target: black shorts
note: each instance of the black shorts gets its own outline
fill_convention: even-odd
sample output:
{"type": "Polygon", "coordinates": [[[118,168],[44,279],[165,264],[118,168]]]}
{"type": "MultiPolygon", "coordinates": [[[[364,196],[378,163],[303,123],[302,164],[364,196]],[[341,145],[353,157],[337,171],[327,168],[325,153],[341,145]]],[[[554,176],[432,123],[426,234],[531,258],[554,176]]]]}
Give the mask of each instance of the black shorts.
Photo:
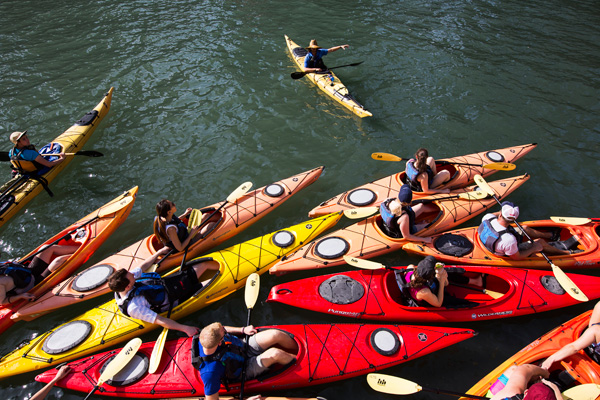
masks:
{"type": "Polygon", "coordinates": [[[188,299],[202,287],[202,284],[199,282],[194,269],[190,267],[171,276],[164,278],[164,283],[170,298],[175,304],[179,304],[188,299]]]}
{"type": "Polygon", "coordinates": [[[27,267],[31,272],[35,280],[35,284],[37,285],[43,279],[41,275],[47,268],[49,264],[44,261],[38,257],[34,257],[34,258],[27,267]]]}

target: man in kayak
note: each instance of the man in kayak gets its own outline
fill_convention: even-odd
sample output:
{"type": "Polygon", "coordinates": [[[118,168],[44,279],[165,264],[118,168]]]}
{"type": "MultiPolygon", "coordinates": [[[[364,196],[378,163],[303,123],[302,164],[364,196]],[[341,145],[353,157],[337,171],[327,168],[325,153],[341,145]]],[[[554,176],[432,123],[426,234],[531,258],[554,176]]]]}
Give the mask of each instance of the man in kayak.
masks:
{"type": "Polygon", "coordinates": [[[549,371],[532,364],[523,364],[513,369],[510,376],[504,387],[493,396],[490,400],[511,400],[515,399],[530,400],[555,400],[563,398],[559,389],[554,383],[546,380],[549,376],[549,371]],[[537,380],[540,378],[544,378],[540,381],[536,382],[529,386],[529,382],[537,380]]]}
{"type": "Polygon", "coordinates": [[[400,188],[397,199],[388,199],[380,204],[380,213],[382,217],[384,226],[383,227],[386,234],[393,238],[404,238],[413,241],[417,241],[431,244],[432,240],[430,237],[421,237],[414,234],[424,228],[425,224],[416,224],[416,218],[421,214],[435,207],[430,204],[420,203],[413,208],[410,205],[412,201],[412,191],[409,185],[407,183],[400,188]]]}
{"type": "Polygon", "coordinates": [[[502,203],[501,211],[494,213],[488,213],[482,218],[482,222],[478,229],[478,234],[481,241],[488,250],[500,256],[506,256],[514,260],[522,260],[535,253],[544,252],[551,255],[561,255],[570,254],[570,250],[562,250],[550,245],[545,239],[549,240],[553,238],[553,232],[542,232],[529,227],[525,225],[522,226],[523,230],[535,241],[523,241],[523,236],[514,229],[510,224],[514,222],[519,216],[519,207],[510,202],[506,201],[502,203]]]}
{"type": "Polygon", "coordinates": [[[419,148],[412,159],[407,160],[405,171],[407,178],[412,190],[424,193],[425,194],[450,193],[450,189],[434,189],[452,178],[448,170],[437,171],[434,158],[428,156],[428,151],[424,148],[419,148]]]}
{"type": "Polygon", "coordinates": [[[201,261],[175,274],[163,278],[157,273],[144,273],[159,257],[166,255],[171,249],[165,246],[156,253],[130,272],[125,269],[120,269],[112,273],[108,280],[108,287],[115,292],[115,299],[120,310],[124,315],[153,324],[158,324],[164,328],[180,331],[191,337],[200,330],[196,327],[181,324],[171,319],[158,315],[169,310],[188,299],[203,287],[203,283],[198,281],[206,270],[218,270],[219,264],[211,260],[201,261]]]}
{"type": "Polygon", "coordinates": [[[246,379],[250,380],[266,371],[272,366],[276,364],[286,365],[295,361],[298,347],[294,339],[284,332],[276,329],[269,329],[259,332],[251,325],[243,327],[231,327],[215,322],[202,329],[199,338],[198,353],[200,357],[199,369],[205,392],[205,400],[218,400],[222,381],[226,385],[230,382],[239,382],[245,365],[246,371],[246,379]],[[234,335],[249,335],[247,350],[243,341],[234,335]]]}
{"type": "Polygon", "coordinates": [[[64,153],[53,154],[57,159],[50,161],[41,155],[30,142],[27,134],[27,130],[21,132],[13,132],[10,136],[10,140],[15,146],[9,151],[9,155],[12,164],[15,171],[22,174],[29,174],[35,172],[39,175],[47,172],[54,166],[61,163],[66,158],[64,153]]]}
{"type": "Polygon", "coordinates": [[[322,57],[326,55],[330,52],[336,51],[340,49],[346,49],[350,47],[346,43],[345,45],[335,46],[328,49],[324,49],[317,45],[317,42],[314,38],[306,49],[308,53],[305,58],[304,63],[304,72],[313,73],[327,71],[327,68],[323,62],[322,57]]]}

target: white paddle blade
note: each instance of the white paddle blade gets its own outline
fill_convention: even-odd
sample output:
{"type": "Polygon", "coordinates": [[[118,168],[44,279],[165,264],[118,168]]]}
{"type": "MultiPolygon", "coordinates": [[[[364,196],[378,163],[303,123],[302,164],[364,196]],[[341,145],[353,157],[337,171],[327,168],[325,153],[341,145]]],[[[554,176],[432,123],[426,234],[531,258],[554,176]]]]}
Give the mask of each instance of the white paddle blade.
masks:
{"type": "Polygon", "coordinates": [[[562,393],[564,400],[595,400],[600,394],[600,385],[593,383],[584,384],[575,386],[569,389],[562,393]]]}
{"type": "Polygon", "coordinates": [[[344,210],[344,214],[347,218],[352,219],[359,219],[367,217],[379,212],[379,207],[378,207],[372,206],[374,207],[367,207],[359,208],[344,210]]]}
{"type": "Polygon", "coordinates": [[[403,158],[387,153],[376,152],[371,154],[371,158],[376,159],[374,160],[389,161],[398,162],[403,160],[403,158]]]}
{"type": "Polygon", "coordinates": [[[477,174],[473,177],[475,182],[481,189],[482,190],[487,193],[491,196],[495,196],[496,194],[494,191],[484,179],[481,175],[477,174]]]}
{"type": "Polygon", "coordinates": [[[109,204],[99,210],[98,217],[102,218],[115,213],[119,211],[131,203],[135,199],[131,196],[127,196],[120,200],[109,204]]]}
{"type": "Polygon", "coordinates": [[[157,370],[161,360],[164,347],[166,340],[167,335],[169,330],[166,328],[164,328],[156,341],[152,351],[149,363],[148,374],[154,374],[157,370]]]}
{"type": "Polygon", "coordinates": [[[104,371],[101,375],[98,381],[97,386],[101,385],[106,381],[111,379],[123,369],[135,355],[142,343],[142,340],[139,338],[134,338],[127,343],[121,350],[117,355],[106,367],[104,371]]]}
{"type": "Polygon", "coordinates": [[[260,284],[260,277],[257,273],[253,273],[249,275],[246,281],[245,292],[245,302],[248,309],[252,309],[256,303],[259,294],[260,284]]]}
{"type": "Polygon", "coordinates": [[[421,391],[421,387],[417,384],[411,381],[389,375],[374,373],[367,374],[367,382],[371,388],[379,392],[398,395],[407,395],[416,393],[421,391]]]}
{"type": "Polygon", "coordinates": [[[385,269],[385,265],[375,262],[348,256],[343,256],[344,259],[346,263],[352,266],[359,268],[372,270],[381,269],[385,269]]]}
{"type": "Polygon", "coordinates": [[[188,231],[190,231],[195,227],[199,226],[201,224],[202,218],[202,213],[200,210],[196,209],[192,209],[188,221],[188,231]]]}
{"type": "Polygon", "coordinates": [[[484,165],[483,164],[483,168],[490,169],[508,171],[514,170],[516,167],[516,165],[511,163],[499,162],[494,162],[496,163],[492,163],[484,165]]]}
{"type": "Polygon", "coordinates": [[[227,202],[232,203],[236,202],[239,198],[246,194],[252,187],[252,182],[247,181],[249,182],[246,182],[241,185],[230,194],[227,198],[227,202]]]}
{"type": "Polygon", "coordinates": [[[487,197],[488,197],[488,193],[482,190],[478,190],[476,191],[466,192],[458,194],[458,198],[466,200],[476,200],[483,199],[487,197]]]}
{"type": "Polygon", "coordinates": [[[563,289],[572,297],[578,301],[583,302],[587,302],[589,299],[559,267],[552,263],[551,262],[551,266],[555,277],[563,289]]]}
{"type": "Polygon", "coordinates": [[[588,223],[592,222],[592,220],[588,218],[570,217],[561,217],[551,216],[550,219],[554,222],[559,223],[563,223],[573,225],[584,225],[588,223]]]}

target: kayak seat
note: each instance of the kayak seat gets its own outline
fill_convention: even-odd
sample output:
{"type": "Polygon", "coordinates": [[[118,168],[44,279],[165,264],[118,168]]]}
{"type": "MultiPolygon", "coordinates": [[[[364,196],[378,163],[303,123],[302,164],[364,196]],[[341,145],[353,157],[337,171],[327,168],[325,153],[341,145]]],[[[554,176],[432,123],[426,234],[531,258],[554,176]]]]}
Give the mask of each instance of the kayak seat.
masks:
{"type": "Polygon", "coordinates": [[[305,57],[308,53],[308,52],[305,48],[301,47],[297,47],[293,49],[292,52],[295,57],[301,58],[305,57]]]}
{"type": "Polygon", "coordinates": [[[567,371],[563,369],[556,369],[550,372],[550,376],[548,380],[556,384],[560,390],[562,392],[574,386],[578,381],[567,371]]]}
{"type": "Polygon", "coordinates": [[[411,307],[420,307],[417,303],[412,297],[409,290],[409,286],[405,278],[405,270],[395,270],[394,272],[397,285],[400,292],[400,302],[406,306],[411,307]]]}
{"type": "Polygon", "coordinates": [[[388,227],[383,221],[383,220],[379,215],[376,220],[377,225],[379,226],[382,232],[386,235],[391,238],[402,238],[402,234],[400,232],[398,227],[398,230],[388,227]]]}
{"type": "Polygon", "coordinates": [[[470,240],[468,240],[465,236],[448,233],[446,233],[435,240],[434,246],[437,250],[443,254],[452,256],[457,257],[462,257],[472,252],[474,247],[470,240]]]}

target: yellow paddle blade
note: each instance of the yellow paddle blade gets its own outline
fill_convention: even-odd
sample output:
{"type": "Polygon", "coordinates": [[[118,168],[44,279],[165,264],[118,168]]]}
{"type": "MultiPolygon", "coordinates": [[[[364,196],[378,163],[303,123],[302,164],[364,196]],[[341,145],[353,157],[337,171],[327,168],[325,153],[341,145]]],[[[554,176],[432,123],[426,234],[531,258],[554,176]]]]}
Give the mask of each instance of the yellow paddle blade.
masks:
{"type": "Polygon", "coordinates": [[[252,187],[252,182],[245,182],[232,192],[227,198],[227,202],[232,203],[236,202],[239,198],[246,194],[252,187]]]}
{"type": "Polygon", "coordinates": [[[260,284],[260,277],[257,273],[253,273],[248,276],[246,283],[245,290],[245,302],[248,309],[252,309],[256,303],[259,294],[260,284]]]}
{"type": "Polygon", "coordinates": [[[156,341],[151,354],[148,371],[150,374],[154,374],[157,370],[160,363],[164,347],[169,330],[166,328],[164,328],[156,341]]]}
{"type": "Polygon", "coordinates": [[[483,165],[483,168],[490,169],[499,170],[510,171],[515,169],[516,165],[511,163],[499,162],[494,162],[496,163],[492,163],[483,165]]]}
{"type": "Polygon", "coordinates": [[[367,374],[367,381],[370,387],[376,391],[389,394],[402,395],[414,394],[422,390],[420,386],[414,382],[401,378],[389,375],[374,373],[367,374]]]}
{"type": "Polygon", "coordinates": [[[348,256],[343,256],[344,259],[346,263],[352,266],[359,268],[373,270],[379,269],[383,269],[387,268],[383,264],[367,260],[357,258],[348,256]]]}
{"type": "Polygon", "coordinates": [[[359,219],[367,217],[372,215],[379,211],[379,207],[372,206],[374,207],[366,207],[344,210],[344,212],[343,212],[346,217],[350,219],[359,219]]]}
{"type": "Polygon", "coordinates": [[[600,385],[593,383],[589,383],[576,386],[569,389],[562,393],[564,400],[595,400],[600,394],[600,385]]]}
{"type": "Polygon", "coordinates": [[[101,385],[106,381],[111,379],[123,369],[135,355],[137,351],[140,347],[143,341],[139,338],[134,338],[127,343],[121,350],[113,360],[109,363],[97,382],[97,386],[101,385]]]}
{"type": "Polygon", "coordinates": [[[551,216],[550,218],[553,222],[562,223],[573,225],[584,225],[593,221],[589,218],[567,217],[561,217],[551,216]]]}
{"type": "Polygon", "coordinates": [[[387,153],[376,152],[371,154],[371,158],[376,159],[374,160],[389,161],[398,162],[403,160],[403,158],[387,153]]]}
{"type": "Polygon", "coordinates": [[[494,191],[484,179],[481,175],[477,174],[476,174],[474,178],[475,183],[480,187],[480,189],[487,193],[491,196],[495,196],[496,194],[494,191]]]}
{"type": "Polygon", "coordinates": [[[492,291],[487,289],[483,289],[484,293],[488,295],[494,299],[498,299],[505,295],[504,294],[499,292],[492,291]]]}
{"type": "Polygon", "coordinates": [[[119,211],[131,203],[135,199],[131,196],[127,196],[120,200],[109,204],[103,207],[99,210],[98,217],[101,218],[105,217],[119,211]]]}
{"type": "Polygon", "coordinates": [[[199,226],[201,223],[202,217],[202,213],[200,210],[196,209],[192,209],[192,210],[189,217],[188,224],[188,232],[192,230],[195,227],[199,226]]]}
{"type": "Polygon", "coordinates": [[[458,198],[466,200],[476,200],[483,199],[487,197],[488,197],[488,193],[485,192],[481,190],[477,190],[479,191],[475,191],[460,193],[458,194],[458,198]]]}
{"type": "Polygon", "coordinates": [[[589,299],[560,268],[553,263],[550,263],[555,277],[561,286],[570,296],[579,301],[583,302],[587,302],[589,299]]]}

